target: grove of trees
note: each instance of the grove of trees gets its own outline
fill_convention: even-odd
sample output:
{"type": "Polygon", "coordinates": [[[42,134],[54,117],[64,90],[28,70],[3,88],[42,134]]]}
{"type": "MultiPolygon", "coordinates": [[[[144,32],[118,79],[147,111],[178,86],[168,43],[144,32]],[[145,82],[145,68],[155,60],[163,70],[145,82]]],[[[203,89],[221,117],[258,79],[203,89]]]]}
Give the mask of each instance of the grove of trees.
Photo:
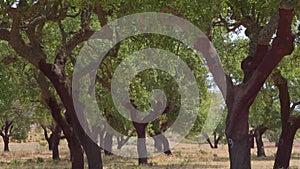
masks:
{"type": "MultiPolygon", "coordinates": [[[[300,98],[299,91],[300,79],[298,75],[300,62],[299,57],[299,14],[300,2],[296,0],[273,0],[263,1],[253,0],[245,1],[235,0],[197,1],[177,0],[173,1],[151,0],[82,1],[78,0],[6,0],[0,2],[0,134],[4,143],[4,151],[9,151],[9,140],[21,141],[25,140],[32,124],[37,124],[42,128],[49,147],[53,154],[52,158],[57,161],[60,157],[58,147],[61,139],[67,139],[72,169],[83,169],[85,153],[89,169],[99,169],[106,165],[102,162],[102,148],[105,155],[113,155],[112,146],[113,140],[117,140],[119,150],[132,137],[145,138],[149,136],[153,138],[156,151],[171,155],[169,140],[163,134],[176,120],[182,104],[178,85],[168,73],[155,69],[149,69],[139,74],[132,80],[129,88],[131,103],[123,103],[128,109],[132,118],[138,116],[136,110],[151,110],[151,91],[158,89],[163,90],[167,99],[165,108],[159,118],[149,122],[141,122],[131,121],[120,115],[112,99],[111,83],[115,71],[122,61],[133,53],[147,48],[158,48],[174,53],[182,59],[192,71],[197,83],[200,98],[198,110],[194,125],[186,138],[197,141],[209,112],[213,106],[223,105],[219,109],[223,113],[219,123],[202,135],[208,141],[212,148],[217,148],[220,141],[228,144],[230,169],[251,169],[251,138],[255,139],[258,157],[269,156],[264,152],[263,137],[267,137],[276,141],[278,148],[273,169],[288,168],[293,146],[293,142],[300,127],[300,98]],[[75,110],[74,99],[78,97],[72,93],[72,80],[76,62],[84,45],[88,44],[88,39],[96,32],[112,21],[127,15],[149,11],[167,13],[186,19],[203,31],[209,41],[197,40],[193,49],[182,42],[166,36],[154,34],[141,34],[130,37],[116,44],[106,55],[96,73],[95,93],[99,110],[109,125],[124,136],[118,136],[95,117],[88,132],[81,124],[75,110]],[[201,52],[205,59],[215,48],[221,64],[216,64],[209,68],[209,60],[200,60],[196,52],[201,52]],[[214,103],[213,96],[223,97],[224,103],[214,103]],[[213,89],[217,86],[220,90],[219,96],[213,89]],[[217,78],[213,70],[221,70],[217,78]],[[212,75],[215,79],[212,83],[212,75]]],[[[137,142],[137,148],[139,155],[138,164],[148,165],[146,142],[137,142]]],[[[116,35],[112,32],[101,38],[108,39],[116,35]]],[[[163,103],[159,100],[154,103],[160,110],[163,103]]],[[[183,82],[185,77],[179,77],[183,82]]]]}

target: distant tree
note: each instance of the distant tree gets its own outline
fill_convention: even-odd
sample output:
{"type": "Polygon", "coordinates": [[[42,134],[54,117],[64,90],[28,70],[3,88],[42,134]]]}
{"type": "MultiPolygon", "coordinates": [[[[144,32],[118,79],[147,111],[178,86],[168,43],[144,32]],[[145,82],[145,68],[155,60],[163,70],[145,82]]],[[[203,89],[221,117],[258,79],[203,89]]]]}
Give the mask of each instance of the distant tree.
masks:
{"type": "MultiPolygon", "coordinates": [[[[37,82],[42,94],[42,98],[47,107],[50,109],[51,115],[57,124],[53,126],[55,128],[52,128],[54,134],[51,139],[49,137],[48,140],[53,143],[49,143],[49,146],[51,146],[53,153],[53,159],[55,159],[59,158],[58,150],[58,146],[60,138],[60,130],[62,130],[67,141],[68,141],[68,145],[70,150],[70,159],[73,165],[72,166],[76,164],[77,167],[81,167],[82,164],[83,166],[83,151],[79,141],[75,134],[69,118],[65,116],[67,116],[67,114],[66,113],[64,117],[62,113],[62,108],[63,108],[58,102],[56,98],[52,93],[50,84],[42,73],[35,69],[34,72],[34,77],[36,81],[37,82]]],[[[46,131],[44,129],[45,135],[47,135],[47,128],[46,131]]],[[[42,117],[45,117],[45,114],[43,114],[42,117]]],[[[52,123],[49,125],[53,125],[53,120],[52,123]]]]}
{"type": "Polygon", "coordinates": [[[48,144],[48,148],[51,152],[52,150],[52,158],[53,160],[57,160],[60,159],[59,153],[59,149],[58,146],[61,138],[61,129],[59,125],[53,121],[52,124],[53,125],[48,125],[40,121],[39,122],[39,123],[44,132],[44,136],[48,144]],[[49,133],[50,130],[50,135],[49,133]]]}
{"type": "Polygon", "coordinates": [[[300,101],[298,101],[293,103],[290,101],[290,97],[287,79],[282,76],[280,72],[281,71],[275,71],[273,75],[273,80],[279,91],[280,104],[281,108],[280,115],[281,113],[281,135],[280,135],[278,147],[274,164],[274,169],[287,168],[289,168],[289,164],[293,145],[293,142],[297,131],[300,127],[300,116],[297,112],[297,115],[293,114],[293,110],[294,111],[296,106],[300,104],[300,101]]]}
{"type": "MultiPolygon", "coordinates": [[[[3,68],[5,67],[0,63],[0,87],[1,91],[0,98],[0,135],[3,139],[4,143],[4,151],[9,151],[9,142],[11,138],[18,141],[24,141],[27,139],[27,135],[30,129],[30,125],[33,124],[33,114],[34,108],[32,103],[30,97],[27,98],[27,94],[26,89],[23,89],[26,85],[25,81],[16,76],[21,70],[17,68],[9,67],[3,68]]],[[[19,65],[20,67],[20,63],[15,63],[19,65]]]]}
{"type": "Polygon", "coordinates": [[[260,157],[266,157],[266,154],[264,150],[264,144],[262,139],[264,134],[269,130],[278,130],[280,127],[279,107],[278,99],[275,92],[273,83],[268,79],[265,83],[253,104],[251,105],[250,110],[251,112],[249,117],[249,121],[250,125],[254,128],[251,131],[253,139],[254,139],[257,146],[257,156],[260,157]]]}

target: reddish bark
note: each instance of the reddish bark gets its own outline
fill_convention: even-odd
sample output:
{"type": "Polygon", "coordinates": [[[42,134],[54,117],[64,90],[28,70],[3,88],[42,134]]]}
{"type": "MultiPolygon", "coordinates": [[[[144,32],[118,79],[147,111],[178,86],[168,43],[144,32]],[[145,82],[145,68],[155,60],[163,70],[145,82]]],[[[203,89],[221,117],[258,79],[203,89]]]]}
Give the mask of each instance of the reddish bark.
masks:
{"type": "MultiPolygon", "coordinates": [[[[102,168],[102,161],[99,147],[90,139],[86,135],[84,131],[80,126],[74,109],[71,91],[71,89],[65,77],[64,70],[66,59],[77,45],[86,40],[95,32],[90,29],[90,20],[91,12],[94,11],[98,17],[99,21],[103,27],[106,23],[106,17],[107,13],[103,11],[100,3],[84,8],[80,8],[80,13],[81,29],[68,37],[66,33],[61,25],[61,21],[68,17],[67,13],[69,9],[68,6],[64,6],[60,1],[49,2],[49,8],[44,8],[44,4],[39,1],[29,6],[26,2],[21,1],[15,8],[3,7],[3,11],[6,9],[10,19],[12,20],[11,25],[7,28],[0,29],[0,39],[8,41],[17,54],[39,69],[51,82],[54,86],[63,103],[67,113],[71,120],[73,128],[72,128],[79,139],[87,155],[89,166],[89,168],[102,168]],[[42,40],[43,27],[46,22],[56,22],[60,27],[62,38],[62,45],[53,64],[46,63],[46,54],[42,48],[41,42],[42,40]],[[26,38],[21,37],[21,31],[24,31],[26,38]],[[40,16],[40,13],[47,13],[47,17],[40,16]],[[23,15],[26,9],[27,15],[23,15]],[[28,38],[29,43],[26,42],[28,38]]],[[[50,98],[48,103],[55,107],[55,98],[50,98]]],[[[111,53],[113,55],[117,55],[118,44],[111,53]]],[[[80,156],[79,152],[76,156],[80,156]]],[[[70,133],[72,136],[74,133],[70,133]]]]}
{"type": "MultiPolygon", "coordinates": [[[[249,129],[248,121],[249,115],[249,109],[266,79],[284,56],[289,54],[293,51],[293,47],[294,36],[291,31],[291,27],[294,14],[293,6],[288,2],[282,2],[279,8],[279,18],[277,28],[276,38],[273,40],[271,49],[267,51],[269,42],[272,36],[267,35],[268,39],[263,39],[264,35],[259,34],[263,40],[259,39],[258,42],[264,42],[262,43],[258,43],[255,53],[254,58],[248,58],[241,64],[244,71],[244,82],[238,85],[233,85],[233,83],[229,76],[220,75],[220,73],[224,72],[216,59],[214,51],[211,44],[209,43],[207,39],[202,38],[198,38],[195,44],[195,48],[203,54],[207,62],[209,69],[214,77],[216,83],[220,89],[225,99],[228,110],[225,133],[227,138],[228,144],[231,169],[237,169],[241,168],[246,169],[251,169],[250,158],[250,145],[248,133],[249,129]],[[224,85],[224,79],[226,79],[226,85],[224,85]]],[[[263,27],[262,32],[268,32],[263,27]]]]}
{"type": "Polygon", "coordinates": [[[274,164],[274,169],[284,168],[285,169],[289,168],[289,164],[292,150],[293,146],[293,143],[296,132],[300,127],[300,115],[296,116],[292,116],[292,114],[291,114],[295,107],[297,103],[295,103],[290,107],[291,104],[290,99],[288,88],[287,80],[283,77],[279,71],[277,71],[273,76],[273,80],[279,91],[280,104],[281,108],[281,121],[282,129],[280,137],[277,151],[274,164]]]}
{"type": "Polygon", "coordinates": [[[279,17],[276,38],[273,40],[272,47],[268,52],[264,46],[258,46],[255,57],[258,57],[258,63],[248,62],[246,67],[250,69],[244,72],[245,76],[244,83],[234,86],[229,78],[227,78],[227,84],[226,103],[228,107],[228,113],[226,121],[226,130],[225,132],[227,137],[229,150],[231,169],[236,169],[240,168],[247,169],[251,169],[250,160],[250,146],[248,133],[249,129],[248,121],[249,109],[264,82],[271,72],[284,56],[290,54],[293,50],[293,44],[294,36],[291,32],[291,26],[294,13],[292,8],[285,8],[281,7],[279,10],[279,17]]]}
{"type": "MultiPolygon", "coordinates": [[[[56,99],[50,91],[49,89],[49,85],[46,80],[43,74],[36,72],[35,73],[35,78],[37,81],[42,92],[42,96],[46,103],[49,108],[50,108],[53,119],[59,124],[62,129],[65,136],[68,142],[68,145],[70,150],[72,166],[72,169],[82,169],[84,168],[84,164],[83,151],[79,141],[72,128],[67,121],[61,114],[61,108],[58,103],[56,99]]],[[[53,144],[53,140],[52,143],[50,144],[53,144]]],[[[52,145],[51,148],[53,148],[52,145]]]]}
{"type": "MultiPolygon", "coordinates": [[[[66,79],[62,71],[59,69],[55,69],[59,67],[59,66],[48,64],[43,61],[41,61],[39,65],[40,70],[49,78],[55,88],[63,103],[67,111],[66,112],[71,119],[72,125],[75,130],[76,134],[78,137],[83,148],[84,149],[88,159],[89,168],[102,168],[102,164],[100,148],[99,147],[92,139],[87,136],[78,119],[75,110],[73,103],[73,98],[71,93],[71,89],[67,83],[66,84],[66,79]],[[56,73],[62,73],[62,74],[57,75],[56,73]]],[[[57,60],[58,63],[60,59],[64,59],[59,56],[57,60]]],[[[84,112],[79,112],[82,113],[84,112]]]]}
{"type": "Polygon", "coordinates": [[[255,141],[256,139],[257,151],[257,157],[266,157],[266,156],[263,143],[262,139],[262,135],[264,134],[267,129],[268,128],[261,125],[257,127],[256,127],[254,131],[255,141]]]}

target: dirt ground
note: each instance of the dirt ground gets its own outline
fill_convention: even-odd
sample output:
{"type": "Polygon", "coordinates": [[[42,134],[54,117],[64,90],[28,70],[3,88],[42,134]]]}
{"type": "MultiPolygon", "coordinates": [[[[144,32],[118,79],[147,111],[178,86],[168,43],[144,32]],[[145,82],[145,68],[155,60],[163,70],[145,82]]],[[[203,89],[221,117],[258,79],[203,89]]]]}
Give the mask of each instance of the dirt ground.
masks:
{"type": "MultiPolygon", "coordinates": [[[[173,155],[168,157],[162,154],[157,156],[151,157],[149,160],[150,165],[141,167],[140,168],[169,169],[183,168],[186,169],[210,169],[221,168],[219,169],[229,168],[229,164],[227,146],[222,144],[218,149],[210,149],[208,145],[204,144],[203,145],[182,143],[172,149],[173,155]]],[[[51,158],[51,152],[47,150],[47,144],[39,142],[19,143],[10,143],[10,152],[6,152],[0,151],[0,168],[3,169],[53,169],[69,169],[71,165],[69,161],[69,154],[66,142],[64,140],[60,146],[60,150],[61,160],[57,161],[53,161],[51,158]]],[[[276,152],[276,148],[273,143],[269,143],[265,143],[265,148],[267,156],[266,158],[259,158],[255,157],[256,149],[251,149],[252,161],[252,169],[268,169],[272,168],[274,160],[274,156],[276,152]]],[[[134,159],[116,156],[102,158],[106,169],[129,169],[138,168],[137,163],[137,159],[134,159]]],[[[295,142],[291,160],[291,169],[300,169],[300,143],[296,140],[295,142]]],[[[0,148],[3,148],[3,143],[0,143],[0,148]]]]}

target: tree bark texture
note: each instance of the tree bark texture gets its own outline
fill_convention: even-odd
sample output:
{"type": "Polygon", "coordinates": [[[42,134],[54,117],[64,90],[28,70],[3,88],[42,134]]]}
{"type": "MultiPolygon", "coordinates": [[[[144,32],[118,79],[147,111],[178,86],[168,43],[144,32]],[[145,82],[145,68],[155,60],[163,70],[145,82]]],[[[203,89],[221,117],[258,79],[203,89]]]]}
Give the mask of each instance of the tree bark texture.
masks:
{"type": "Polygon", "coordinates": [[[295,103],[294,102],[290,108],[290,104],[291,106],[290,95],[288,89],[288,85],[287,80],[283,77],[279,71],[276,71],[273,75],[273,80],[279,91],[279,95],[281,110],[281,132],[279,141],[276,155],[274,165],[274,169],[278,169],[282,168],[284,169],[288,169],[290,161],[294,138],[297,131],[300,127],[300,115],[296,116],[292,116],[292,112],[296,106],[296,105],[300,104],[300,102],[295,103]]]}

